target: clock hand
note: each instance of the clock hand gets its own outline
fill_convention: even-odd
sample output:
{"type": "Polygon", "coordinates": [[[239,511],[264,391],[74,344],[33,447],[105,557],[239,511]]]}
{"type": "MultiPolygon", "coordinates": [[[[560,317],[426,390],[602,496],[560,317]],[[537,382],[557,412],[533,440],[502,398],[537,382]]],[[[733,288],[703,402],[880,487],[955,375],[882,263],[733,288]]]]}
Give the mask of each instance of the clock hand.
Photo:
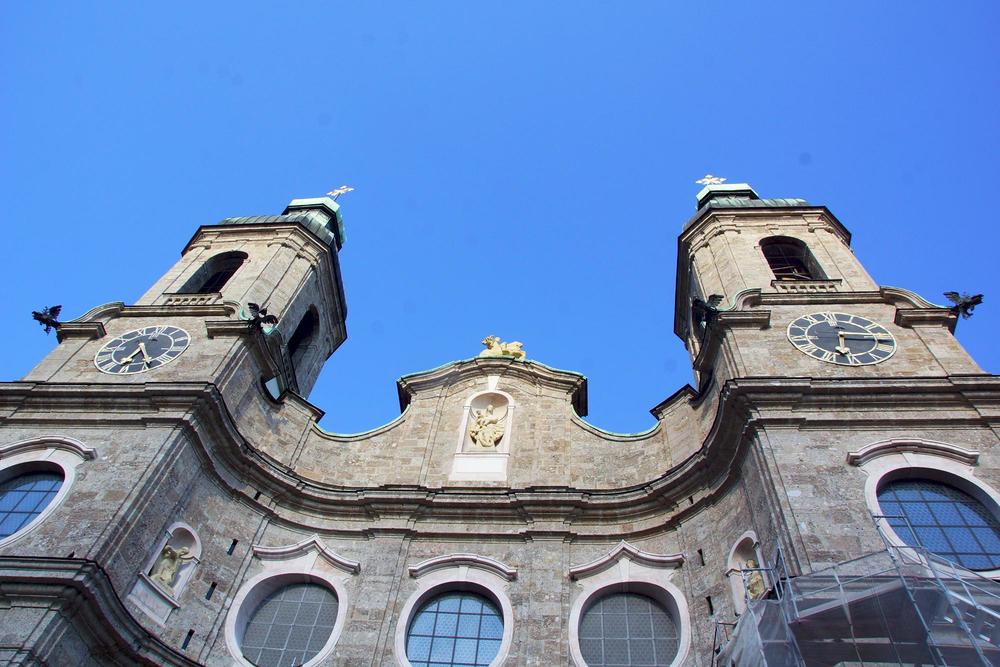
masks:
{"type": "Polygon", "coordinates": [[[143,359],[144,363],[148,365],[148,364],[152,359],[148,354],[146,350],[144,342],[140,342],[138,346],[137,351],[142,351],[143,359]]]}
{"type": "Polygon", "coordinates": [[[837,331],[839,345],[835,347],[835,351],[843,355],[847,355],[850,354],[850,348],[846,347],[845,336],[845,331],[837,331]]]}

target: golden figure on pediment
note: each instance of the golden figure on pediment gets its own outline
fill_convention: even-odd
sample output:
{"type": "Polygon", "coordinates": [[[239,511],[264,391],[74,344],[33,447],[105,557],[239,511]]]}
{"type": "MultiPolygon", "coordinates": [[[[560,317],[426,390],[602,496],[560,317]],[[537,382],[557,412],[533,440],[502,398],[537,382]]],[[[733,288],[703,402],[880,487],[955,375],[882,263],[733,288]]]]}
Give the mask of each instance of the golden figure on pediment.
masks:
{"type": "Polygon", "coordinates": [[[499,337],[491,335],[484,338],[481,342],[487,349],[480,352],[479,357],[511,357],[517,360],[525,360],[525,354],[522,343],[518,341],[507,343],[502,342],[499,337]]]}

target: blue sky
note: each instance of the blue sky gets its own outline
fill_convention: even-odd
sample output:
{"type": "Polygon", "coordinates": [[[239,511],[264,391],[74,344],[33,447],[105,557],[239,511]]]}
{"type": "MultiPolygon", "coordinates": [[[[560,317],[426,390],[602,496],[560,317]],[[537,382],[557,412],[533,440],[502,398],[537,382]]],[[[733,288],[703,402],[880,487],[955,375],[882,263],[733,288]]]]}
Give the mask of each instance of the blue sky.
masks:
{"type": "Polygon", "coordinates": [[[637,431],[653,425],[647,410],[692,378],[687,353],[671,331],[676,235],[694,210],[695,180],[708,172],[751,183],[762,196],[800,197],[828,206],[854,234],[854,250],[879,284],[907,287],[938,303],[944,290],[985,292],[986,302],[956,334],[987,372],[1000,371],[995,331],[1000,323],[996,265],[1000,74],[1000,5],[994,2],[928,3],[537,3],[253,3],[6,3],[0,10],[0,191],[6,240],[0,271],[9,319],[0,356],[0,379],[19,379],[56,344],[30,320],[30,310],[61,302],[67,320],[107,301],[132,301],[173,264],[195,228],[229,216],[279,213],[289,200],[348,182],[358,190],[342,198],[348,240],[341,255],[349,310],[347,341],[328,363],[310,399],[326,411],[325,428],[349,432],[369,429],[397,415],[396,377],[477,354],[487,333],[523,341],[530,358],[590,377],[590,422],[615,431],[637,431]]]}

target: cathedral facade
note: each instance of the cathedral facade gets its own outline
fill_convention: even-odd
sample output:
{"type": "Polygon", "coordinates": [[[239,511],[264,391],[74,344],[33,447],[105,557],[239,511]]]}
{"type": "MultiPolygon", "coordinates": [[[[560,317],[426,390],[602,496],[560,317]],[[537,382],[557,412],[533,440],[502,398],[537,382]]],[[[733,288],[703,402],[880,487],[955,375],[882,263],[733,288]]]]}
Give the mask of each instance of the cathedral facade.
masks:
{"type": "Polygon", "coordinates": [[[983,372],[952,335],[959,313],[900,288],[878,286],[851,250],[849,231],[828,209],[799,199],[761,199],[749,185],[707,185],[679,237],[674,330],[689,350],[696,379],[651,409],[657,425],[639,434],[610,434],[587,423],[587,378],[528,358],[519,344],[487,337],[482,354],[397,380],[401,414],[389,423],[362,434],[339,435],[318,427],[322,411],[305,400],[324,363],[346,338],[346,303],[338,258],[344,239],[339,204],[328,198],[293,200],[281,215],[232,218],[198,228],[176,264],[134,304],[108,303],[58,327],[59,345],[22,380],[0,384],[0,654],[6,665],[396,665],[407,667],[530,665],[767,665],[998,664],[1000,548],[1000,378],[983,372]]]}

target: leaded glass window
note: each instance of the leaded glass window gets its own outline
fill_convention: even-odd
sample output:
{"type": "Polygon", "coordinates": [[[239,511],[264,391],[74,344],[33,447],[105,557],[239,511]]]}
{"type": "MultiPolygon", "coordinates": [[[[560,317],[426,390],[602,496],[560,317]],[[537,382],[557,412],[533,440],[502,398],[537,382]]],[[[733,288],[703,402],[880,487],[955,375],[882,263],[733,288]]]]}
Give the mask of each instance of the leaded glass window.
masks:
{"type": "Polygon", "coordinates": [[[338,600],[335,594],[325,586],[313,583],[297,583],[282,587],[267,596],[255,609],[244,631],[241,646],[245,658],[253,664],[262,667],[295,667],[303,664],[317,655],[330,638],[337,618],[338,600]]]}
{"type": "Polygon", "coordinates": [[[503,618],[496,605],[484,596],[469,592],[449,592],[435,597],[421,607],[414,616],[407,633],[407,658],[414,667],[484,667],[489,665],[499,652],[503,633],[503,618]]]}
{"type": "Polygon", "coordinates": [[[938,482],[923,480],[898,480],[885,485],[878,493],[879,505],[889,524],[903,541],[910,546],[921,546],[936,554],[972,570],[984,570],[1000,568],[1000,523],[989,510],[973,497],[955,488],[938,482]]]}
{"type": "Polygon", "coordinates": [[[43,512],[57,494],[63,482],[63,475],[53,472],[32,472],[17,476],[0,483],[0,539],[10,536],[28,524],[43,512]]]}
{"type": "Polygon", "coordinates": [[[642,594],[618,592],[601,597],[584,612],[580,621],[579,636],[581,654],[589,667],[667,666],[676,658],[679,645],[679,635],[676,622],[660,603],[642,594]]]}

